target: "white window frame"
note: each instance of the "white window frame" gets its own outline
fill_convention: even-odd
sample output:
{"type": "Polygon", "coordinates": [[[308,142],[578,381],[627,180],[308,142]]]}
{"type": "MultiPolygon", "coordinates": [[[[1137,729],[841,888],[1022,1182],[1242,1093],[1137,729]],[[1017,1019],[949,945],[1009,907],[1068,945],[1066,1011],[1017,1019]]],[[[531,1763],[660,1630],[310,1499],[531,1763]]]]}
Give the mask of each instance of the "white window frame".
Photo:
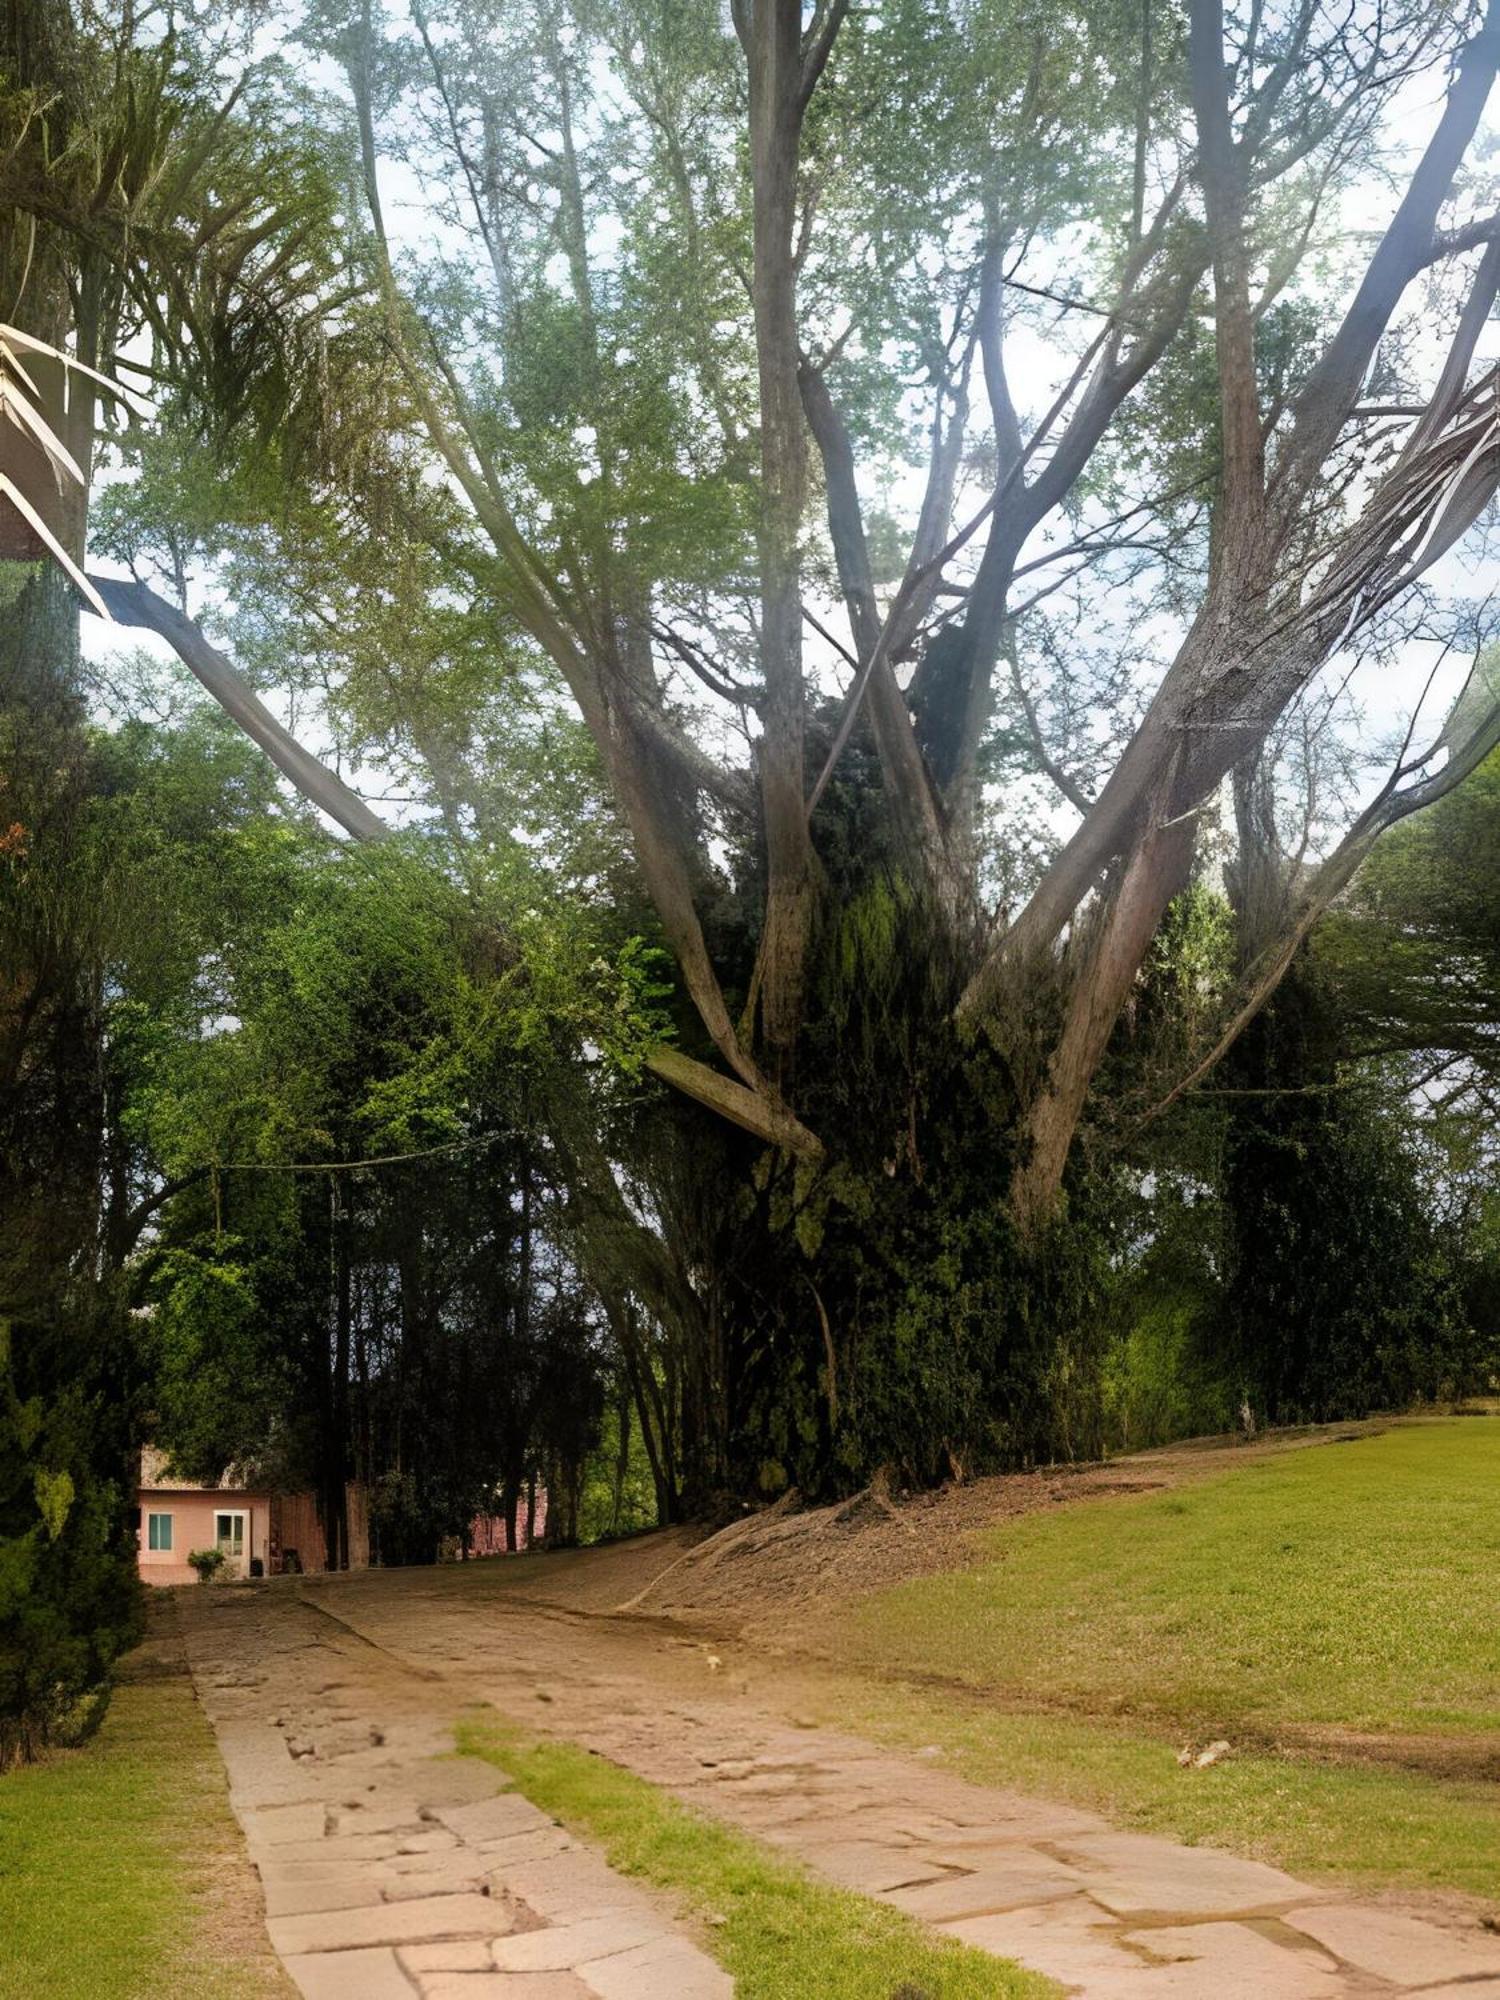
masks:
{"type": "Polygon", "coordinates": [[[147,1510],[147,1550],[152,1553],[173,1553],[173,1514],[169,1511],[147,1510]],[[160,1523],[165,1523],[165,1542],[160,1539],[160,1523]]]}
{"type": "MultiPolygon", "coordinates": [[[[220,1547],[219,1522],[222,1518],[232,1522],[237,1519],[244,1523],[242,1542],[242,1553],[245,1560],[249,1560],[251,1539],[251,1515],[249,1509],[214,1509],[214,1547],[220,1547]]],[[[233,1543],[234,1537],[232,1531],[228,1540],[233,1543]]]]}

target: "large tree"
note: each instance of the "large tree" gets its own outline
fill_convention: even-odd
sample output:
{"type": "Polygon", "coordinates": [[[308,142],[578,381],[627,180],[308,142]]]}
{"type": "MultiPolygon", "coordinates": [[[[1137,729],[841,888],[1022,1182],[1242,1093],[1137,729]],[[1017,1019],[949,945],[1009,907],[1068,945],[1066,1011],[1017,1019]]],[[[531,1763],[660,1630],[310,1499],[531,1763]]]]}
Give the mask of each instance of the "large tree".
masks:
{"type": "MultiPolygon", "coordinates": [[[[585,729],[688,1003],[677,1040],[650,1058],[665,1081],[757,1143],[695,1135],[764,1226],[795,1234],[801,1255],[748,1273],[738,1211],[655,1203],[671,1266],[702,1302],[734,1268],[740,1415],[757,1407],[756,1370],[817,1376],[835,1433],[847,1340],[867,1312],[899,1349],[926,1269],[950,1333],[969,1314],[991,1361],[951,1382],[951,1424],[974,1395],[1025,1400],[1011,1357],[1036,1339],[1046,1283],[1005,1277],[1042,1256],[1095,1082],[1224,779],[1253,769],[1275,727],[1322,673],[1391,643],[1392,620],[1490,501],[1500,470],[1492,376],[1472,367],[1500,282],[1500,232],[1470,158],[1500,54],[1500,25],[1474,5],[1398,5],[1372,19],[1321,5],[947,5],[739,0],[620,5],[473,0],[386,17],[366,4],[311,7],[296,32],[346,79],[323,98],[280,85],[280,112],[316,127],[349,176],[342,259],[276,267],[323,301],[316,365],[280,385],[285,485],[268,552],[202,529],[201,547],[239,560],[248,655],[292,639],[352,719],[374,712],[456,829],[483,845],[505,829],[503,711],[555,685],[585,729]],[[1066,836],[1027,844],[997,817],[995,784],[1020,755],[1072,808],[1066,836]]],[[[1411,754],[1317,871],[1288,871],[1210,1057],[1250,1019],[1382,827],[1445,790],[1496,741],[1496,709],[1482,702],[1433,751],[1411,754]]],[[[111,609],[163,632],[350,832],[371,835],[373,815],[253,706],[196,625],[140,583],[112,585],[111,609]]]]}

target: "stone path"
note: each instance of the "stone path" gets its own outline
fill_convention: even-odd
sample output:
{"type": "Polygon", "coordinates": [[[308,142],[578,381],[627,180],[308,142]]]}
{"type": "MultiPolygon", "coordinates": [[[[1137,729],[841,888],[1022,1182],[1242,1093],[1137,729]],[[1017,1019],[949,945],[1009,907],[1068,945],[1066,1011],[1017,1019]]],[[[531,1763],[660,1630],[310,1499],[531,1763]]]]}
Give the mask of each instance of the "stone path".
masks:
{"type": "Polygon", "coordinates": [[[652,1732],[641,1723],[629,1735],[600,1716],[585,1730],[585,1741],[672,1786],[682,1798],[783,1846],[846,1887],[883,1899],[951,1935],[1047,1973],[1091,2000],[1345,2000],[1345,1996],[1460,1990],[1470,2000],[1500,1997],[1500,1939],[1473,1926],[1451,1930],[1397,1911],[1350,1903],[1258,1862],[1146,1835],[1116,1831],[1094,1815],[1014,1793],[968,1785],[921,1763],[895,1758],[832,1732],[753,1726],[704,1741],[704,1717],[677,1708],[652,1732]]]}
{"type": "Polygon", "coordinates": [[[452,1687],[361,1640],[287,1590],[183,1592],[179,1600],[190,1667],[228,1769],[232,1803],[263,1883],[270,1940],[306,2000],[714,2000],[730,2000],[733,1983],[656,1902],[524,1799],[501,1789],[501,1775],[486,1764],[450,1755],[457,1707],[452,1687]]]}
{"type": "MultiPolygon", "coordinates": [[[[1375,2000],[1375,1996],[1420,1993],[1428,2000],[1500,2000],[1500,1938],[1465,1913],[1446,1918],[1315,1889],[1276,1869],[1215,1850],[1117,1830],[1095,1815],[1015,1792],[969,1785],[919,1758],[902,1758],[832,1730],[795,1726],[769,1677],[757,1687],[755,1662],[675,1638],[647,1621],[581,1617],[435,1572],[306,1580],[306,1594],[353,1632],[450,1686],[461,1697],[484,1699],[538,1731],[551,1730],[587,1744],[692,1803],[784,1847],[841,1884],[892,1903],[945,1932],[1049,1974],[1087,2000],[1375,2000]]],[[[660,1983],[653,2000],[675,2000],[680,1989],[660,1983]]]]}

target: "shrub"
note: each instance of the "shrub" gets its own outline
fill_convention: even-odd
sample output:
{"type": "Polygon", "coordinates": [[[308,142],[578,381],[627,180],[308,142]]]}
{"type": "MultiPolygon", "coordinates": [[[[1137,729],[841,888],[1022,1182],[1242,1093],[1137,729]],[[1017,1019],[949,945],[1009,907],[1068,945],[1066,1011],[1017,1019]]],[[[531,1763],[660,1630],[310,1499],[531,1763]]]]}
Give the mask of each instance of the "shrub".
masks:
{"type": "Polygon", "coordinates": [[[189,1553],[187,1559],[189,1566],[193,1568],[201,1583],[211,1583],[226,1562],[223,1551],[215,1547],[196,1550],[189,1553]]]}

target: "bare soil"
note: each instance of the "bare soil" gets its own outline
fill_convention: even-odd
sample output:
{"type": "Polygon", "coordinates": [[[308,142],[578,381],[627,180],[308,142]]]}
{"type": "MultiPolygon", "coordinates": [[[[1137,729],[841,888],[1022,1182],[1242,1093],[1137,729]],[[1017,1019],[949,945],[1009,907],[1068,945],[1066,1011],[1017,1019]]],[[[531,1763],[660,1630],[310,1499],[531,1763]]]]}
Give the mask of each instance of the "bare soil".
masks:
{"type": "MultiPolygon", "coordinates": [[[[483,1587],[585,1613],[654,1616],[719,1636],[737,1635],[773,1650],[818,1655],[816,1608],[902,1582],[963,1567],[977,1558],[976,1535],[1010,1521],[1093,1497],[1175,1489],[1258,1459],[1379,1434],[1401,1418],[1278,1431],[1247,1442],[1235,1435],[1202,1438],[1102,1462],[1056,1465],[893,1497],[882,1481],[841,1504],[805,1508],[794,1495],[712,1533],[696,1528],[671,1529],[589,1549],[498,1558],[480,1565],[495,1575],[483,1587]]],[[[475,1587],[470,1565],[462,1588],[475,1587]]]]}

